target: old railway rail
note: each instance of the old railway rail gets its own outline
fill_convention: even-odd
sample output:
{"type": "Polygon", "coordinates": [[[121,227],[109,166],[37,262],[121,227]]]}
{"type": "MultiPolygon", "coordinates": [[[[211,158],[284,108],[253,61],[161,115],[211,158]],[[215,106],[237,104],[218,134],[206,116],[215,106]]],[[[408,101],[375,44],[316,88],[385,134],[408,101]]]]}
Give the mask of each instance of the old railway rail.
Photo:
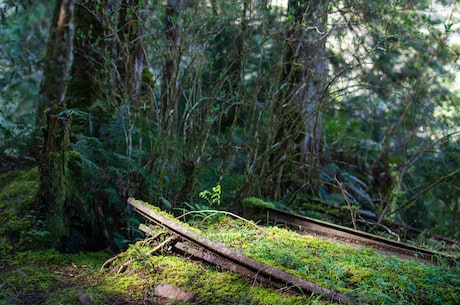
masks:
{"type": "Polygon", "coordinates": [[[405,243],[396,241],[383,237],[365,232],[323,221],[308,217],[293,214],[280,210],[267,208],[268,218],[276,224],[282,224],[287,226],[296,231],[324,237],[345,242],[347,243],[361,245],[370,247],[380,252],[391,255],[395,255],[404,259],[414,259],[426,261],[434,263],[439,263],[443,260],[451,263],[460,258],[451,254],[418,247],[405,243]]]}
{"type": "MultiPolygon", "coordinates": [[[[390,226],[395,229],[395,233],[400,234],[402,238],[408,239],[415,238],[421,234],[423,234],[424,238],[444,246],[442,247],[447,250],[443,252],[459,252],[455,250],[460,249],[460,240],[455,240],[451,238],[432,233],[427,232],[406,224],[403,224],[397,221],[393,221],[390,226]]],[[[313,211],[319,212],[323,214],[325,210],[330,212],[324,213],[338,220],[341,220],[344,216],[340,214],[341,208],[333,205],[322,202],[317,202],[318,205],[321,205],[321,208],[313,208],[313,211]]],[[[375,215],[371,215],[364,213],[358,212],[358,217],[357,221],[366,224],[372,224],[378,221],[378,217],[375,215]]],[[[384,221],[383,225],[387,225],[384,221]]],[[[386,229],[384,226],[381,227],[386,229]]],[[[347,214],[349,213],[347,210],[347,214]]]]}
{"type": "Polygon", "coordinates": [[[243,276],[263,285],[269,286],[303,295],[308,294],[320,295],[324,298],[340,304],[367,304],[352,299],[347,296],[335,291],[333,291],[292,275],[279,269],[271,267],[248,257],[236,250],[227,247],[220,243],[208,239],[184,226],[180,223],[160,214],[147,204],[141,201],[129,197],[128,202],[137,213],[169,231],[175,237],[173,246],[174,250],[194,258],[240,274],[243,276]]]}
{"type": "MultiPolygon", "coordinates": [[[[268,266],[244,255],[238,251],[208,239],[184,226],[179,222],[162,215],[147,204],[129,197],[128,202],[137,213],[156,224],[166,229],[172,236],[156,247],[163,247],[165,242],[169,242],[174,251],[237,273],[265,286],[269,286],[299,294],[318,294],[325,298],[341,304],[367,304],[351,299],[347,296],[332,290],[327,289],[278,269],[268,266]]],[[[432,263],[436,263],[442,260],[452,262],[458,260],[458,256],[417,247],[375,235],[311,218],[292,214],[277,209],[266,209],[270,220],[277,224],[284,224],[295,230],[350,243],[368,246],[385,253],[396,255],[401,258],[424,260],[432,263]]],[[[146,225],[142,230],[149,235],[149,229],[146,225]]],[[[110,264],[111,260],[106,263],[110,264]]]]}

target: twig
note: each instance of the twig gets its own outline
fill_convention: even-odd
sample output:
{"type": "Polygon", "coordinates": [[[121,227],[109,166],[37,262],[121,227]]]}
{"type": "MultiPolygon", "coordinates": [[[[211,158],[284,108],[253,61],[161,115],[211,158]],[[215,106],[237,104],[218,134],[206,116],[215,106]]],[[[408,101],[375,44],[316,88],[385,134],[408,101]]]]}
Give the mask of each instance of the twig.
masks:
{"type": "MultiPolygon", "coordinates": [[[[171,236],[160,244],[148,252],[147,255],[151,255],[164,247],[168,244],[176,239],[178,237],[175,235],[173,235],[171,236]]],[[[135,260],[133,259],[129,259],[129,260],[122,264],[119,269],[118,268],[117,274],[119,274],[125,271],[130,264],[135,260]]]]}
{"type": "Polygon", "coordinates": [[[120,255],[117,255],[107,260],[106,261],[101,267],[100,271],[101,269],[101,271],[111,265],[111,263],[113,263],[116,259],[120,258],[120,255]]]}
{"type": "Polygon", "coordinates": [[[426,193],[437,185],[444,181],[445,180],[459,173],[460,173],[460,167],[452,172],[446,175],[441,177],[437,180],[433,182],[416,194],[406,201],[401,205],[393,210],[389,212],[388,212],[386,216],[391,215],[404,208],[413,202],[421,196],[426,193]]]}
{"type": "Polygon", "coordinates": [[[368,224],[372,226],[374,225],[379,226],[385,229],[390,234],[396,237],[398,242],[401,242],[400,236],[396,233],[394,232],[388,227],[380,223],[366,220],[364,218],[360,217],[361,218],[357,220],[366,224],[368,224]]]}
{"type": "Polygon", "coordinates": [[[351,218],[353,225],[354,229],[357,229],[356,222],[354,214],[353,209],[349,200],[349,198],[342,184],[337,178],[338,177],[334,176],[334,179],[337,184],[340,191],[344,199],[347,204],[350,211],[351,218]]]}
{"type": "MultiPolygon", "coordinates": [[[[171,236],[159,245],[153,249],[148,252],[148,256],[156,252],[166,245],[168,243],[172,241],[177,237],[175,236],[171,236]]],[[[117,259],[123,257],[119,254],[107,260],[102,266],[100,270],[102,270],[101,271],[109,266],[117,259]]],[[[119,269],[117,273],[121,273],[122,272],[126,269],[127,265],[133,261],[133,259],[130,259],[122,265],[119,269]]],[[[149,240],[153,240],[158,237],[165,233],[164,232],[160,232],[154,237],[156,238],[149,238],[149,240]]],[[[148,242],[144,242],[143,245],[144,245],[148,242]]]]}

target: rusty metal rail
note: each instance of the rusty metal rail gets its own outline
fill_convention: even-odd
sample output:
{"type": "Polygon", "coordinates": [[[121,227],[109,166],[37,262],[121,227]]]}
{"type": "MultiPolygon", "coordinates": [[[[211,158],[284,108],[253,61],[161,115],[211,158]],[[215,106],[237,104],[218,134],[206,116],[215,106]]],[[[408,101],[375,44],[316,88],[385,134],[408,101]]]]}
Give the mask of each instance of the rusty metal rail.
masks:
{"type": "Polygon", "coordinates": [[[267,208],[268,218],[276,224],[283,224],[295,230],[342,241],[349,243],[368,246],[386,254],[396,254],[404,258],[421,260],[438,263],[442,260],[446,260],[451,263],[459,258],[450,254],[422,248],[414,246],[409,244],[396,241],[383,237],[365,232],[304,216],[296,215],[280,210],[267,208]]]}
{"type": "Polygon", "coordinates": [[[210,240],[186,227],[182,223],[173,220],[161,214],[144,202],[129,197],[128,202],[133,208],[139,214],[164,228],[184,242],[177,242],[174,246],[176,249],[200,259],[205,259],[210,262],[219,262],[221,267],[241,274],[246,277],[252,278],[253,280],[262,284],[269,284],[275,287],[289,289],[298,293],[307,293],[320,295],[324,298],[342,304],[366,304],[351,299],[345,295],[335,291],[327,289],[278,269],[269,266],[248,257],[236,250],[227,247],[220,243],[210,240]]]}
{"type": "MultiPolygon", "coordinates": [[[[452,238],[440,235],[434,233],[426,232],[418,228],[409,225],[403,224],[397,221],[393,221],[390,226],[395,228],[397,232],[402,230],[403,235],[413,236],[417,236],[423,233],[428,239],[444,244],[445,249],[450,249],[454,250],[456,249],[460,249],[460,240],[456,240],[452,238]]],[[[336,212],[331,214],[325,213],[326,214],[333,217],[339,220],[344,216],[337,215],[341,208],[324,202],[318,201],[317,203],[328,209],[332,210],[336,212]]],[[[368,215],[361,212],[357,212],[359,217],[358,221],[370,224],[374,223],[378,221],[378,217],[374,215],[368,215]]],[[[321,213],[325,212],[319,211],[321,213]]]]}

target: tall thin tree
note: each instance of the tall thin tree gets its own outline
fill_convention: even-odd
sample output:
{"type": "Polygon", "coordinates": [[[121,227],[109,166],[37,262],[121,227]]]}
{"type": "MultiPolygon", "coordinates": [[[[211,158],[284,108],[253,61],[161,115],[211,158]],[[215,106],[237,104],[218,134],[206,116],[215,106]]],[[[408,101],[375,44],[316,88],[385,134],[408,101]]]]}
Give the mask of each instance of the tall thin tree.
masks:
{"type": "Polygon", "coordinates": [[[288,185],[292,183],[292,172],[298,172],[300,168],[308,181],[313,181],[314,170],[319,166],[322,134],[322,110],[326,85],[326,58],[325,44],[327,36],[326,27],[328,15],[328,1],[324,0],[299,1],[290,0],[288,4],[284,50],[284,60],[281,66],[280,85],[274,106],[274,125],[277,131],[269,149],[272,151],[268,166],[271,177],[269,179],[273,183],[271,189],[275,198],[281,197],[284,192],[283,184],[288,185]]]}
{"type": "Polygon", "coordinates": [[[164,27],[164,32],[166,47],[166,52],[162,72],[161,98],[162,102],[161,111],[161,115],[162,127],[171,131],[175,130],[178,119],[178,74],[181,55],[179,51],[180,37],[180,22],[179,22],[183,8],[183,0],[168,0],[166,6],[166,13],[164,27]]]}

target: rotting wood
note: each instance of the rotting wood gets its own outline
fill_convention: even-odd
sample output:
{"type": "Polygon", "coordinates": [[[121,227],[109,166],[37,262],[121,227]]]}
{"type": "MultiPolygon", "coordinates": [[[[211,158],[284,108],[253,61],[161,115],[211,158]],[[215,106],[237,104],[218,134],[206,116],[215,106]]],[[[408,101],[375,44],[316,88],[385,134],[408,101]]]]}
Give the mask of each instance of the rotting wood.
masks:
{"type": "Polygon", "coordinates": [[[200,247],[208,250],[226,258],[228,260],[247,269],[256,274],[260,277],[264,277],[270,280],[275,280],[285,284],[285,286],[292,286],[304,293],[318,294],[333,301],[341,303],[353,303],[348,297],[342,294],[325,288],[295,276],[283,271],[263,264],[242,254],[241,252],[227,247],[220,243],[212,241],[188,229],[176,222],[162,215],[150,208],[148,204],[142,201],[130,197],[127,202],[132,206],[137,213],[154,222],[168,230],[172,233],[200,247]]]}

